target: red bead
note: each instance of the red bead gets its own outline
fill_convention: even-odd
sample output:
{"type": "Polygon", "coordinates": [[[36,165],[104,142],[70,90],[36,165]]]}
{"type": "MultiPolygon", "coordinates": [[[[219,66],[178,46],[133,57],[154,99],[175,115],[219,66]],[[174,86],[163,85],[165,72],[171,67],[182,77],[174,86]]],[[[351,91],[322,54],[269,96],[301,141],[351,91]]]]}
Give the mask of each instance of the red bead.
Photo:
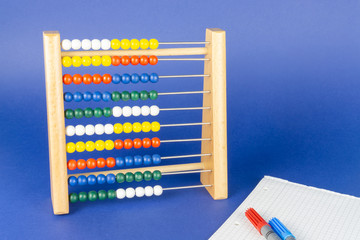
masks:
{"type": "Polygon", "coordinates": [[[130,60],[132,65],[138,65],[140,60],[139,61],[139,57],[137,56],[132,56],[130,60]]]}
{"type": "Polygon", "coordinates": [[[133,141],[131,139],[128,139],[124,140],[124,148],[127,149],[131,149],[133,146],[133,141]]]}
{"type": "Polygon", "coordinates": [[[93,169],[96,168],[96,160],[92,158],[88,159],[86,162],[87,166],[89,169],[93,169]]]}
{"type": "Polygon", "coordinates": [[[119,139],[114,141],[114,145],[115,149],[122,149],[124,145],[124,142],[121,140],[119,139]]]}
{"type": "Polygon", "coordinates": [[[83,77],[83,83],[86,84],[91,84],[93,80],[93,77],[89,74],[84,74],[83,77]]]}
{"type": "Polygon", "coordinates": [[[156,148],[160,146],[160,139],[156,137],[152,138],[151,142],[152,140],[152,147],[156,148]]]}
{"type": "Polygon", "coordinates": [[[149,57],[149,63],[152,65],[156,65],[158,62],[158,58],[155,56],[153,55],[149,57]]]}
{"type": "Polygon", "coordinates": [[[85,160],[83,159],[81,159],[77,161],[77,165],[78,169],[83,170],[81,169],[85,169],[87,165],[85,160]]]}
{"type": "Polygon", "coordinates": [[[98,158],[97,161],[97,167],[100,168],[104,168],[106,165],[106,160],[103,158],[98,158]]]}
{"type": "Polygon", "coordinates": [[[104,74],[103,77],[103,83],[107,84],[111,83],[112,79],[112,76],[109,74],[104,74]]]}
{"type": "Polygon", "coordinates": [[[151,146],[151,140],[149,138],[145,138],[142,140],[142,144],[144,148],[150,148],[151,146]]]}
{"type": "Polygon", "coordinates": [[[100,84],[102,81],[102,76],[99,74],[94,74],[93,77],[93,83],[96,84],[100,84]]]}
{"type": "Polygon", "coordinates": [[[79,74],[74,74],[73,77],[73,83],[76,84],[81,84],[82,82],[82,76],[79,74]]]}
{"type": "Polygon", "coordinates": [[[72,76],[69,74],[64,74],[63,77],[63,83],[67,85],[71,84],[73,80],[72,76]]]}
{"type": "Polygon", "coordinates": [[[141,148],[142,146],[142,140],[138,138],[134,139],[133,142],[134,148],[141,148]]]}
{"type": "Polygon", "coordinates": [[[115,158],[111,157],[110,157],[106,159],[106,166],[110,168],[111,168],[115,167],[116,163],[116,162],[115,158]]]}
{"type": "Polygon", "coordinates": [[[112,65],[115,66],[119,66],[121,62],[121,58],[118,56],[112,56],[111,61],[112,61],[112,65]]]}
{"type": "Polygon", "coordinates": [[[121,57],[121,64],[125,66],[129,65],[130,63],[130,57],[128,56],[125,56],[121,57]]]}
{"type": "Polygon", "coordinates": [[[69,160],[67,164],[68,169],[71,170],[75,170],[77,168],[77,164],[76,160],[69,160]]]}
{"type": "Polygon", "coordinates": [[[140,59],[140,64],[143,65],[147,65],[149,61],[149,58],[146,56],[141,56],[140,59]]]}

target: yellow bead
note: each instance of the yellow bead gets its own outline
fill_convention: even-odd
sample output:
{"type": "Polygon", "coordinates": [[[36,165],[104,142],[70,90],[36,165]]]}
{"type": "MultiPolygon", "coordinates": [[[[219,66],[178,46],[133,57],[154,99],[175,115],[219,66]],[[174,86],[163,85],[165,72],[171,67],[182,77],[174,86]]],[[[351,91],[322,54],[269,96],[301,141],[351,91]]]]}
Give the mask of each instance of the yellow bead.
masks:
{"type": "Polygon", "coordinates": [[[117,135],[118,134],[122,133],[123,129],[123,128],[122,124],[118,123],[114,124],[114,131],[117,135]]]}
{"type": "Polygon", "coordinates": [[[82,65],[82,61],[81,57],[77,56],[73,56],[75,57],[72,57],[72,65],[75,67],[80,67],[82,65]]]}
{"type": "Polygon", "coordinates": [[[62,58],[62,63],[64,67],[68,67],[72,66],[72,59],[69,57],[67,56],[62,58]]]}
{"type": "Polygon", "coordinates": [[[92,65],[95,66],[100,66],[102,62],[102,60],[100,56],[93,56],[92,59],[92,65]]]}
{"type": "Polygon", "coordinates": [[[151,130],[151,126],[150,122],[143,122],[142,125],[142,131],[145,132],[149,132],[151,130]]]}
{"type": "Polygon", "coordinates": [[[66,144],[66,149],[68,153],[71,153],[75,152],[76,148],[76,147],[75,143],[71,142],[70,142],[66,144]]]}
{"type": "Polygon", "coordinates": [[[111,64],[111,57],[109,56],[102,56],[102,65],[105,66],[110,66],[111,64]]]}
{"type": "Polygon", "coordinates": [[[119,49],[121,44],[120,40],[116,39],[112,39],[111,42],[111,48],[117,50],[115,49],[119,49]]]}
{"type": "Polygon", "coordinates": [[[150,39],[149,44],[151,49],[157,49],[159,45],[158,40],[156,39],[150,39]]]}
{"type": "Polygon", "coordinates": [[[131,49],[135,50],[139,48],[140,44],[139,45],[139,40],[137,39],[132,39],[130,43],[131,47],[131,49]]]}
{"type": "Polygon", "coordinates": [[[85,143],[81,141],[79,142],[77,142],[76,145],[76,151],[81,152],[85,151],[85,143]]]}
{"type": "Polygon", "coordinates": [[[95,147],[95,143],[92,141],[87,141],[85,147],[86,147],[86,151],[90,152],[94,151],[95,147]]]}
{"type": "Polygon", "coordinates": [[[114,147],[114,142],[111,140],[106,140],[105,143],[105,149],[108,150],[112,150],[114,147]]]}
{"type": "Polygon", "coordinates": [[[90,57],[89,56],[86,56],[82,57],[82,65],[85,66],[90,66],[92,61],[90,57]]]}
{"type": "Polygon", "coordinates": [[[146,39],[141,39],[140,42],[140,48],[143,49],[148,49],[149,47],[149,41],[146,39]]]}
{"type": "Polygon", "coordinates": [[[134,132],[139,133],[137,132],[141,132],[142,128],[142,127],[141,123],[137,122],[135,122],[132,127],[134,132]]]}
{"type": "Polygon", "coordinates": [[[154,122],[151,123],[151,128],[153,132],[158,132],[160,130],[160,126],[159,122],[154,121],[154,122]]]}
{"type": "Polygon", "coordinates": [[[125,133],[129,133],[132,132],[132,124],[128,122],[126,123],[124,123],[123,126],[123,130],[125,133]]]}
{"type": "Polygon", "coordinates": [[[105,146],[105,145],[104,141],[100,140],[99,140],[95,142],[95,148],[97,151],[101,151],[104,150],[105,146]]]}
{"type": "Polygon", "coordinates": [[[122,39],[121,42],[121,48],[124,49],[129,49],[130,47],[130,41],[127,39],[122,39]]]}

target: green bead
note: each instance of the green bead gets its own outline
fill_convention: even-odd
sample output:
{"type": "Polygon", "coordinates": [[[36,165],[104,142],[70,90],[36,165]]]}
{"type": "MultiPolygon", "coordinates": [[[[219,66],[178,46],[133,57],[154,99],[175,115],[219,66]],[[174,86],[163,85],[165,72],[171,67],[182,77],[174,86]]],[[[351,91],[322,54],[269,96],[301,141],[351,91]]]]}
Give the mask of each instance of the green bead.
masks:
{"type": "Polygon", "coordinates": [[[141,182],[143,179],[143,174],[140,172],[135,172],[134,177],[136,182],[141,182]]]}
{"type": "Polygon", "coordinates": [[[116,191],[111,189],[110,191],[109,189],[107,193],[108,199],[112,199],[116,198],[116,191]]]}
{"type": "Polygon", "coordinates": [[[94,113],[94,111],[90,108],[85,108],[84,113],[84,114],[86,118],[89,118],[93,117],[94,113]]]}
{"type": "Polygon", "coordinates": [[[75,193],[71,193],[69,198],[71,203],[74,203],[78,201],[79,199],[77,194],[75,193]]]}
{"type": "Polygon", "coordinates": [[[158,95],[157,91],[153,90],[149,92],[149,96],[151,100],[156,100],[158,96],[158,95]]]}
{"type": "Polygon", "coordinates": [[[113,93],[112,91],[111,97],[113,101],[117,101],[121,100],[121,95],[118,91],[114,91],[113,93]]]}
{"type": "Polygon", "coordinates": [[[123,91],[121,94],[121,98],[123,101],[127,101],[130,100],[130,93],[127,91],[123,91]]]}
{"type": "Polygon", "coordinates": [[[65,111],[65,115],[66,119],[72,119],[74,116],[74,111],[71,109],[66,109],[65,111]]]}
{"type": "Polygon", "coordinates": [[[87,193],[85,192],[81,192],[77,195],[79,195],[79,201],[83,202],[87,201],[87,193]]]}
{"type": "Polygon", "coordinates": [[[140,94],[140,99],[143,100],[147,100],[149,96],[148,94],[150,94],[148,92],[144,90],[145,91],[141,91],[140,94]]]}
{"type": "Polygon", "coordinates": [[[100,108],[95,108],[94,111],[94,116],[98,118],[102,116],[103,114],[103,110],[100,108]]]}
{"type": "Polygon", "coordinates": [[[97,192],[95,191],[92,191],[88,192],[88,197],[89,201],[96,201],[97,199],[97,192]]]}
{"type": "Polygon", "coordinates": [[[133,182],[134,180],[134,174],[130,172],[126,173],[125,176],[126,182],[133,182]]]}
{"type": "Polygon", "coordinates": [[[107,199],[107,192],[104,190],[99,190],[98,193],[98,198],[99,200],[103,200],[107,199]]]}
{"type": "Polygon", "coordinates": [[[103,109],[103,113],[105,117],[109,117],[112,116],[112,112],[111,108],[107,107],[103,109]]]}
{"type": "Polygon", "coordinates": [[[150,171],[146,171],[143,173],[143,177],[145,181],[148,181],[152,180],[152,173],[150,171]]]}
{"type": "Polygon", "coordinates": [[[160,180],[162,176],[160,171],[159,170],[155,170],[153,173],[153,179],[156,180],[160,180]]]}
{"type": "Polygon", "coordinates": [[[78,119],[83,117],[84,115],[84,111],[82,109],[78,108],[77,110],[76,108],[74,112],[75,118],[79,118],[78,119]]]}
{"type": "Polygon", "coordinates": [[[116,181],[119,183],[123,183],[125,180],[125,175],[122,173],[118,173],[116,176],[116,181]]]}
{"type": "Polygon", "coordinates": [[[140,93],[136,91],[132,91],[131,94],[131,100],[136,101],[137,99],[138,101],[140,97],[140,93]]]}

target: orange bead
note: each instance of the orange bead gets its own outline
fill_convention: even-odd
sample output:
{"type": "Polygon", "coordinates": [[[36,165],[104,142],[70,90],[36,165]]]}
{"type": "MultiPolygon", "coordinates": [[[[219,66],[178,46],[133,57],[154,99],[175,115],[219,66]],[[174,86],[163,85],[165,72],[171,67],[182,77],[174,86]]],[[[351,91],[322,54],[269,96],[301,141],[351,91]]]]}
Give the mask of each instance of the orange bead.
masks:
{"type": "Polygon", "coordinates": [[[71,170],[75,170],[77,168],[77,164],[76,160],[69,160],[67,164],[68,169],[71,170]]]}
{"type": "Polygon", "coordinates": [[[160,146],[160,139],[156,137],[152,138],[151,142],[152,140],[152,147],[156,148],[160,146]]]}
{"type": "Polygon", "coordinates": [[[124,145],[123,141],[119,139],[114,141],[114,145],[115,149],[122,149],[124,145]]]}
{"type": "Polygon", "coordinates": [[[93,83],[96,84],[100,84],[102,81],[102,76],[99,74],[94,74],[93,77],[93,83]]]}
{"type": "Polygon", "coordinates": [[[67,85],[71,84],[73,80],[72,76],[69,74],[64,74],[63,77],[63,83],[67,85]]]}
{"type": "Polygon", "coordinates": [[[140,64],[143,65],[147,65],[149,61],[149,58],[148,57],[143,55],[143,56],[140,57],[140,64]]]}
{"type": "Polygon", "coordinates": [[[91,84],[93,80],[93,77],[89,74],[84,74],[83,77],[83,83],[86,84],[91,84]]]}
{"type": "Polygon", "coordinates": [[[133,142],[134,148],[141,148],[142,146],[142,140],[138,138],[134,139],[133,142]]]}
{"type": "Polygon", "coordinates": [[[74,74],[73,77],[73,83],[76,84],[81,84],[82,82],[82,76],[79,74],[74,74]]]}
{"type": "Polygon", "coordinates": [[[132,65],[138,65],[140,60],[139,61],[139,57],[137,56],[132,56],[130,60],[132,65]]]}
{"type": "Polygon", "coordinates": [[[149,138],[145,138],[142,140],[142,144],[144,148],[150,148],[151,146],[151,140],[149,138]]]}
{"type": "Polygon", "coordinates": [[[149,63],[152,65],[156,65],[158,62],[158,58],[155,56],[153,55],[149,57],[149,63]]]}
{"type": "Polygon", "coordinates": [[[116,163],[116,162],[115,158],[111,157],[110,157],[106,159],[106,166],[110,168],[111,168],[115,167],[116,163]]]}
{"type": "Polygon", "coordinates": [[[106,160],[103,158],[98,158],[97,161],[97,167],[100,168],[104,168],[106,165],[106,160]]]}
{"type": "Polygon", "coordinates": [[[96,161],[96,160],[92,158],[88,159],[86,162],[87,166],[89,169],[93,169],[96,168],[96,164],[97,166],[96,161]]]}
{"type": "Polygon", "coordinates": [[[113,66],[119,66],[121,62],[121,58],[118,56],[112,56],[111,61],[113,66]]]}
{"type": "Polygon", "coordinates": [[[130,57],[128,56],[125,56],[121,57],[121,64],[125,66],[129,65],[130,63],[130,57]]]}
{"type": "Polygon", "coordinates": [[[77,165],[78,169],[80,169],[81,170],[86,168],[86,164],[87,165],[85,160],[83,159],[81,159],[77,161],[77,165]]]}
{"type": "Polygon", "coordinates": [[[131,149],[133,146],[133,141],[131,139],[128,139],[124,140],[124,148],[127,149],[131,149]]]}
{"type": "Polygon", "coordinates": [[[112,79],[112,76],[109,74],[104,74],[103,77],[103,83],[107,84],[111,83],[112,79]]]}

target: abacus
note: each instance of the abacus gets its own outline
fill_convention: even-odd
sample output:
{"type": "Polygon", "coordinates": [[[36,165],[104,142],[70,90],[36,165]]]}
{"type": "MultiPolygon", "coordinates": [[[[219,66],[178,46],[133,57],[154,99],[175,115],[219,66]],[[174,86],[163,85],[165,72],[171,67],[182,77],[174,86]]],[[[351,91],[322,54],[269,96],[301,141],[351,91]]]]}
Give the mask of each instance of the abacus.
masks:
{"type": "Polygon", "coordinates": [[[226,73],[225,30],[215,29],[206,29],[206,38],[204,42],[160,42],[155,39],[135,39],[71,40],[65,39],[61,41],[59,31],[47,31],[43,33],[47,108],[51,194],[54,214],[69,214],[69,203],[110,199],[159,196],[168,190],[205,187],[214,200],[227,198],[227,141],[226,118],[226,73]],[[128,65],[154,65],[161,61],[174,61],[204,61],[204,74],[192,75],[163,75],[155,73],[131,74],[73,74],[62,74],[62,67],[65,71],[70,67],[83,67],[117,66],[121,68],[128,65]],[[120,121],[116,123],[77,125],[65,124],[73,119],[90,118],[100,119],[113,117],[121,120],[131,116],[145,116],[150,118],[164,111],[186,111],[189,110],[202,110],[202,123],[161,124],[156,121],[151,122],[145,121],[132,123],[120,121]],[[201,185],[179,186],[164,188],[160,185],[132,188],[69,193],[69,188],[76,185],[113,184],[158,180],[164,175],[182,174],[200,173],[201,185]],[[128,91],[131,84],[142,83],[153,84],[164,78],[203,78],[203,91],[180,92],[128,91]],[[163,108],[153,105],[126,106],[126,101],[131,100],[151,101],[163,95],[172,95],[175,94],[203,94],[203,105],[199,107],[163,108]],[[171,143],[201,141],[201,153],[177,156],[160,156],[157,151],[150,155],[125,156],[128,149],[148,148],[155,151],[160,145],[171,143]],[[125,137],[130,133],[135,135],[140,132],[158,132],[162,127],[189,126],[200,125],[202,134],[201,138],[161,140],[157,137],[140,139],[125,137]],[[121,87],[125,91],[101,92],[63,92],[64,85],[111,84],[121,87]],[[66,159],[73,153],[91,152],[104,150],[113,152],[117,157],[80,159],[66,159]],[[105,107],[65,109],[64,102],[81,102],[114,102],[115,106],[105,107]],[[74,135],[88,137],[99,135],[113,136],[110,140],[84,141],[73,142],[70,138],[74,135]],[[193,158],[202,157],[200,162],[180,164],[158,164],[169,159],[193,158]],[[106,171],[89,172],[90,170],[107,167],[106,171]],[[175,48],[160,48],[167,45],[180,45],[175,48]],[[183,47],[189,45],[203,45],[203,47],[183,47]],[[74,174],[73,169],[81,172],[74,174]]]}

